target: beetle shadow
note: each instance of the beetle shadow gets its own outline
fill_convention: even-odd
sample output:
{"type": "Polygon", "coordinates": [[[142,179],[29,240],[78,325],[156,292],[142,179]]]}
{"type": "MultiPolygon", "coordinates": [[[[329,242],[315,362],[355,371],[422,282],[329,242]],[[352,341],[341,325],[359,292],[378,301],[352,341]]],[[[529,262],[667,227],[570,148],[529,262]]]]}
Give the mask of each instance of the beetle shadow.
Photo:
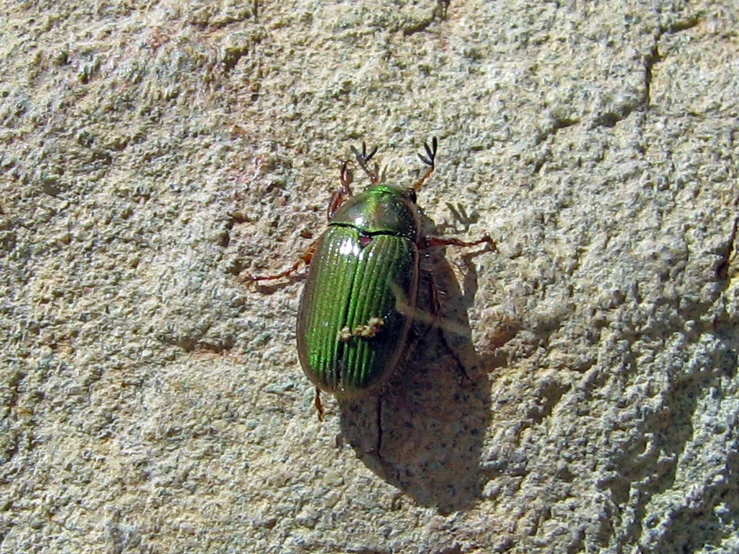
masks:
{"type": "Polygon", "coordinates": [[[479,465],[483,443],[490,416],[490,382],[486,372],[480,368],[481,360],[473,346],[467,312],[477,290],[477,274],[471,259],[484,251],[473,252],[465,256],[464,294],[440,248],[431,248],[425,255],[421,267],[431,273],[437,290],[436,298],[422,278],[417,306],[427,314],[436,303],[440,308],[439,321],[434,324],[415,322],[414,328],[417,344],[411,348],[396,374],[381,392],[364,398],[338,400],[343,440],[349,443],[368,468],[423,506],[434,507],[442,513],[468,509],[480,495],[486,479],[479,465]]]}

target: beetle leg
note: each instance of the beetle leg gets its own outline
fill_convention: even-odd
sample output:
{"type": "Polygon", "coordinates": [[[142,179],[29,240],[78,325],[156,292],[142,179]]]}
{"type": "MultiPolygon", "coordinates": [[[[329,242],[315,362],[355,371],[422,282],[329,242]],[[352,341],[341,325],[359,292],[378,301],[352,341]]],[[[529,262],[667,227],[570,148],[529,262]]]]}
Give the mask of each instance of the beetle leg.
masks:
{"type": "Polygon", "coordinates": [[[377,431],[376,453],[379,459],[382,460],[381,452],[383,434],[382,427],[382,394],[377,394],[377,407],[376,411],[377,417],[376,421],[377,431]]]}
{"type": "Polygon", "coordinates": [[[424,147],[427,157],[425,157],[421,154],[418,155],[422,162],[430,167],[413,186],[413,190],[420,190],[426,180],[431,176],[435,169],[435,161],[438,145],[438,141],[436,137],[433,137],[431,143],[431,147],[425,142],[424,147]]]}
{"type": "Polygon", "coordinates": [[[341,188],[333,193],[327,209],[327,216],[329,220],[331,220],[336,211],[345,200],[347,198],[352,196],[352,192],[350,186],[353,180],[353,177],[351,173],[347,168],[347,162],[343,160],[340,172],[340,176],[341,188]]]}
{"type": "Polygon", "coordinates": [[[320,396],[320,390],[317,386],[315,389],[315,397],[314,404],[317,411],[317,415],[320,422],[324,422],[324,413],[322,404],[320,396]]]}
{"type": "Polygon", "coordinates": [[[422,239],[420,247],[424,248],[442,246],[471,247],[486,244],[486,250],[498,252],[497,246],[493,239],[488,234],[478,240],[469,242],[453,238],[426,237],[422,239]]]}
{"type": "Polygon", "coordinates": [[[361,154],[353,145],[351,149],[354,154],[358,164],[363,169],[370,179],[373,185],[381,181],[376,167],[372,170],[368,165],[368,163],[377,151],[377,147],[373,148],[368,154],[366,148],[366,143],[362,142],[362,150],[361,154]]]}
{"type": "Polygon", "coordinates": [[[430,306],[429,306],[432,316],[434,316],[435,322],[438,325],[440,319],[442,314],[441,302],[439,296],[439,289],[435,279],[434,278],[433,273],[429,273],[429,286],[430,306]]]}
{"type": "Polygon", "coordinates": [[[316,250],[318,239],[312,243],[301,257],[288,269],[277,274],[271,275],[259,276],[249,275],[248,278],[250,282],[256,282],[270,280],[275,280],[290,276],[293,273],[299,268],[302,263],[309,265],[316,250]]]}
{"type": "Polygon", "coordinates": [[[457,351],[452,345],[447,335],[447,331],[457,335],[465,335],[465,329],[460,325],[456,325],[450,321],[444,321],[440,297],[440,290],[433,273],[428,272],[429,288],[429,305],[430,314],[433,318],[432,325],[438,329],[441,340],[449,353],[456,363],[457,371],[462,380],[472,382],[473,380],[467,371],[466,367],[457,351]]]}

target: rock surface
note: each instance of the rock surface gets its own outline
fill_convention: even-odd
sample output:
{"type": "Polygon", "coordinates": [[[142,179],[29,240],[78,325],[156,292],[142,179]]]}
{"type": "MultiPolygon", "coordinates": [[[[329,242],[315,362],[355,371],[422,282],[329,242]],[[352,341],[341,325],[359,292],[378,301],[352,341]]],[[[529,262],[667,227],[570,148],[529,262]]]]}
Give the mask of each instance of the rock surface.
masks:
{"type": "Polygon", "coordinates": [[[325,553],[739,552],[739,376],[739,272],[736,252],[739,142],[739,9],[729,2],[583,2],[469,1],[193,2],[55,3],[2,2],[0,70],[0,553],[198,552],[325,553]],[[489,231],[500,252],[469,255],[453,248],[427,256],[440,284],[444,323],[418,332],[415,348],[381,396],[340,403],[325,396],[326,422],[317,422],[312,389],[300,370],[293,341],[300,279],[254,290],[244,286],[247,273],[273,273],[289,266],[324,229],[326,205],[351,144],[376,144],[389,182],[411,185],[421,167],[415,153],[434,134],[440,142],[437,172],[419,193],[419,203],[441,234],[472,240],[489,231]]]}

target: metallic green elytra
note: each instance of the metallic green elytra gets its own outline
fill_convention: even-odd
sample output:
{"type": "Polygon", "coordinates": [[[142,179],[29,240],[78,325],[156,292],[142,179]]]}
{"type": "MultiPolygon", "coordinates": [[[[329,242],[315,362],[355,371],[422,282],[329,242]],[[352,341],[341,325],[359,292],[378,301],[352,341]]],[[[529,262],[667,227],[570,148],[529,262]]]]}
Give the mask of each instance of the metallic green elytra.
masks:
{"type": "Polygon", "coordinates": [[[319,240],[302,294],[297,323],[298,352],[302,366],[308,377],[322,390],[343,395],[351,395],[370,390],[385,381],[394,370],[404,350],[411,319],[401,313],[399,303],[415,306],[418,285],[419,257],[417,242],[420,232],[420,220],[407,191],[384,185],[374,185],[341,206],[329,223],[329,228],[319,240]]]}
{"type": "MultiPolygon", "coordinates": [[[[361,152],[352,147],[357,163],[370,179],[370,187],[355,196],[350,190],[351,176],[345,161],[341,169],[341,187],[332,197],[328,210],[328,229],[290,269],[276,275],[251,278],[256,281],[285,277],[296,271],[302,261],[309,264],[308,276],[301,298],[297,322],[297,339],[298,353],[303,370],[318,389],[341,396],[353,396],[366,393],[383,384],[395,370],[406,348],[408,334],[415,310],[419,283],[419,248],[441,245],[472,246],[484,243],[495,250],[495,243],[488,235],[475,242],[423,237],[420,213],[416,205],[416,193],[434,170],[437,142],[435,137],[430,145],[425,145],[426,156],[418,155],[429,168],[413,186],[406,189],[381,183],[376,167],[370,168],[368,163],[376,151],[367,152],[364,144],[361,152]]],[[[316,404],[321,414],[320,399],[317,395],[316,404]]]]}

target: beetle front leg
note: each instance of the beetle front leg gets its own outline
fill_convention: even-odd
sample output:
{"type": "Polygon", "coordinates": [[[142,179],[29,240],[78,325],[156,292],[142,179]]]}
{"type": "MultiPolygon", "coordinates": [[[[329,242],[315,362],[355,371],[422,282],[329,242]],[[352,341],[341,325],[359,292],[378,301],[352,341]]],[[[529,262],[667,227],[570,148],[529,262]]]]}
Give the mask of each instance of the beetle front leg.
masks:
{"type": "Polygon", "coordinates": [[[341,188],[333,193],[327,209],[327,217],[329,221],[332,219],[334,214],[345,200],[347,198],[353,195],[350,186],[354,178],[347,168],[348,161],[343,161],[340,171],[340,176],[341,188]]]}
{"type": "Polygon", "coordinates": [[[318,241],[318,239],[312,243],[301,257],[288,269],[277,274],[260,276],[248,275],[248,280],[253,283],[270,280],[275,280],[287,277],[297,271],[301,264],[309,265],[316,250],[318,241]]]}

